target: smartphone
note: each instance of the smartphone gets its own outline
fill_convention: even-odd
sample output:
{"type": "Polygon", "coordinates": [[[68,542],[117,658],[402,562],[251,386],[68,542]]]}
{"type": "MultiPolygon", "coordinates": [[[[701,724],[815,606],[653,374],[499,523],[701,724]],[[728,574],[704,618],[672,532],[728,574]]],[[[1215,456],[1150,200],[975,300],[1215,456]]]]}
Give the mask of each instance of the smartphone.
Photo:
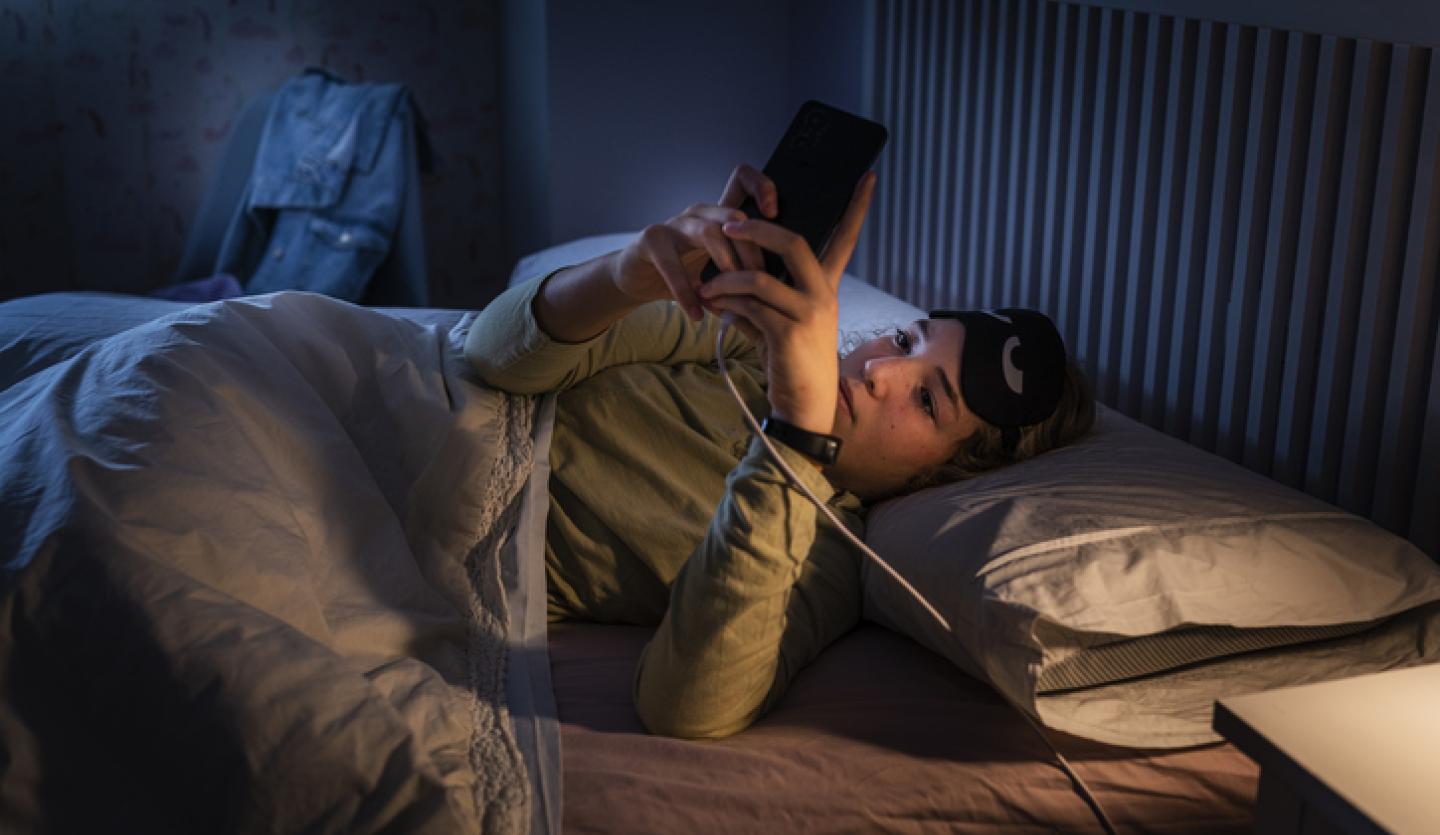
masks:
{"type": "MultiPolygon", "coordinates": [[[[803,104],[763,169],[778,191],[778,215],[770,220],[802,236],[819,257],[845,212],[861,177],[870,170],[887,140],[888,132],[883,125],[813,100],[803,104]]],[[[765,272],[793,285],[780,255],[764,250],[765,272]]],[[[765,219],[752,197],[738,208],[752,218],[765,219]]],[[[720,272],[712,260],[702,269],[701,280],[706,282],[720,272]]]]}

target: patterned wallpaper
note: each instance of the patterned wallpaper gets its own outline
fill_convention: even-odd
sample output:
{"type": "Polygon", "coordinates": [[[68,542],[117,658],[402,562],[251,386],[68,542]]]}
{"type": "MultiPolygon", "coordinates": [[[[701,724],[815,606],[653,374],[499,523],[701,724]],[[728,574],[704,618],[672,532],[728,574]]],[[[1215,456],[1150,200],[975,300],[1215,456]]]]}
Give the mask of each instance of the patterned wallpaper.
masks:
{"type": "Polygon", "coordinates": [[[274,88],[307,65],[321,65],[351,81],[399,81],[408,84],[428,122],[438,166],[423,186],[433,305],[475,307],[503,288],[505,266],[499,225],[498,0],[6,0],[0,8],[0,230],[0,299],[63,288],[143,292],[170,282],[192,217],[217,166],[228,130],[247,100],[274,88]]]}

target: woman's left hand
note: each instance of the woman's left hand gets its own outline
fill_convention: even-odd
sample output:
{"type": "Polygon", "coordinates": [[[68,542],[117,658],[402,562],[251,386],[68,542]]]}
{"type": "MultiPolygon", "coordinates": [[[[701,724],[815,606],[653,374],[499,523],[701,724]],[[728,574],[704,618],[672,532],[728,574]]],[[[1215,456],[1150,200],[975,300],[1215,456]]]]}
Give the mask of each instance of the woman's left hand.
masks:
{"type": "Polygon", "coordinates": [[[828,434],[833,430],[838,391],[837,331],[838,327],[838,285],[856,244],[875,185],[876,176],[870,171],[858,183],[851,201],[822,258],[817,258],[803,237],[773,223],[755,218],[724,224],[723,231],[730,239],[751,243],[782,256],[794,287],[758,269],[720,273],[700,288],[703,305],[713,313],[732,313],[747,332],[760,334],[766,346],[768,390],[772,416],[809,431],[828,434]]]}

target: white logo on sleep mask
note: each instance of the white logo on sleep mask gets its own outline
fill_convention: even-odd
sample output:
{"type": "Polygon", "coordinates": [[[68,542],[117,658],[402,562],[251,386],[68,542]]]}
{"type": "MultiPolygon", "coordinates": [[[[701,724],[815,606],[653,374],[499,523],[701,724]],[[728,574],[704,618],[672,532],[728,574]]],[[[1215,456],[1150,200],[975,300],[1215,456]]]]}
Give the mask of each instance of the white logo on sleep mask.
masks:
{"type": "Polygon", "coordinates": [[[1003,371],[1007,386],[1017,395],[1023,394],[1023,381],[1024,377],[1023,370],[1017,367],[1014,361],[1013,352],[1022,345],[1018,336],[1012,336],[1007,339],[1003,348],[1003,371]]]}

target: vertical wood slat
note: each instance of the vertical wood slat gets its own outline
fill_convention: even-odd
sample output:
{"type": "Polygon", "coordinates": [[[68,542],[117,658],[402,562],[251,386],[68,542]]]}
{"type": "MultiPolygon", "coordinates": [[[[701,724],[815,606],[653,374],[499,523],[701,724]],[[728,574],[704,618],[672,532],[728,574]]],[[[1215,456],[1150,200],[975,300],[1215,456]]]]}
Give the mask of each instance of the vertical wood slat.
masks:
{"type": "Polygon", "coordinates": [[[868,279],[923,307],[1031,306],[1052,314],[1106,402],[1150,424],[1383,524],[1440,558],[1440,116],[1440,65],[1430,49],[1036,0],[876,1],[871,102],[893,135],[863,248],[868,279]]]}
{"type": "Polygon", "coordinates": [[[1372,499],[1380,437],[1379,432],[1397,321],[1398,281],[1366,281],[1363,277],[1375,275],[1398,276],[1398,252],[1403,248],[1409,224],[1397,221],[1408,212],[1418,138],[1414,89],[1422,62],[1414,59],[1418,51],[1406,46],[1396,46],[1389,58],[1389,82],[1383,94],[1381,133],[1373,187],[1374,199],[1369,219],[1368,243],[1360,285],[1359,323],[1353,366],[1354,383],[1347,399],[1347,436],[1352,440],[1342,448],[1339,465],[1338,500],[1343,504],[1367,506],[1372,499]]]}
{"type": "Polygon", "coordinates": [[[1043,228],[1043,168],[1050,153],[1050,108],[1045,104],[1050,101],[1056,62],[1057,40],[1055,31],[1058,8],[1056,4],[1048,4],[1039,8],[1036,20],[1031,54],[1028,63],[1032,70],[1031,83],[1028,96],[1029,128],[1025,133],[1026,156],[1024,179],[1024,205],[1020,215],[1023,231],[1018,226],[1014,245],[1017,249],[1017,272],[1013,277],[1020,289],[1020,297],[1025,305],[1032,307],[1038,303],[1040,288],[1034,277],[1035,257],[1039,248],[1029,230],[1043,228]]]}
{"type": "Polygon", "coordinates": [[[1389,369],[1389,382],[1376,477],[1374,504],[1378,511],[1377,518],[1388,527],[1401,528],[1413,517],[1412,527],[1428,526],[1421,539],[1440,542],[1440,515],[1434,512],[1440,501],[1435,489],[1437,451],[1435,447],[1440,435],[1440,411],[1433,399],[1427,408],[1425,387],[1428,382],[1432,398],[1440,391],[1432,378],[1439,363],[1426,354],[1440,349],[1436,336],[1440,315],[1440,213],[1440,63],[1433,54],[1421,53],[1420,59],[1428,64],[1415,173],[1415,189],[1409,208],[1409,224],[1401,276],[1399,318],[1395,331],[1396,354],[1389,369]],[[1417,482],[1413,508],[1405,506],[1405,485],[1417,482]],[[1428,454],[1418,448],[1421,436],[1431,445],[1428,454]],[[1431,364],[1429,376],[1420,370],[1431,364]],[[1429,464],[1428,472],[1422,468],[1422,461],[1429,464]]]}
{"type": "Polygon", "coordinates": [[[1247,27],[1228,26],[1224,56],[1220,66],[1216,90],[1220,100],[1214,139],[1216,151],[1212,176],[1199,316],[1198,345],[1211,346],[1210,350],[1193,351],[1195,358],[1188,439],[1201,447],[1214,448],[1221,365],[1216,360],[1223,355],[1222,311],[1226,306],[1226,291],[1232,268],[1243,156],[1242,151],[1249,110],[1246,104],[1251,83],[1254,58],[1254,30],[1247,27]]]}
{"type": "Polygon", "coordinates": [[[988,307],[994,275],[993,263],[996,237],[997,201],[997,178],[1002,156],[1002,145],[1009,144],[1000,136],[1005,127],[1004,108],[1009,98],[1006,94],[1007,58],[1007,35],[1005,23],[1013,4],[989,0],[982,5],[986,15],[982,20],[982,31],[993,32],[993,38],[987,38],[987,47],[994,50],[992,54],[982,56],[986,69],[993,75],[976,93],[984,98],[987,116],[983,150],[977,155],[980,159],[978,209],[978,240],[974,248],[976,258],[974,275],[978,278],[972,306],[988,307]]]}
{"type": "MultiPolygon", "coordinates": [[[[1242,462],[1254,469],[1267,472],[1273,464],[1281,399],[1281,374],[1284,366],[1287,302],[1293,293],[1307,183],[1305,172],[1309,156],[1309,125],[1314,106],[1319,39],[1288,33],[1285,57],[1273,171],[1271,209],[1260,276],[1261,289],[1256,314],[1257,327],[1264,329],[1256,335],[1249,404],[1243,431],[1237,425],[1231,429],[1243,441],[1242,462]]],[[[1228,452],[1234,458],[1234,446],[1228,452]]]]}
{"type": "Polygon", "coordinates": [[[1335,235],[1330,255],[1324,318],[1310,444],[1308,449],[1304,487],[1309,492],[1331,501],[1336,499],[1339,454],[1348,439],[1344,435],[1345,397],[1352,379],[1349,358],[1353,355],[1358,320],[1353,314],[1360,289],[1359,268],[1370,225],[1365,223],[1373,197],[1372,159],[1376,149],[1377,120],[1376,89],[1386,68],[1381,46],[1360,40],[1356,46],[1349,87],[1345,127],[1345,147],[1340,174],[1340,193],[1336,206],[1335,235]]]}
{"type": "MultiPolygon", "coordinates": [[[[1099,302],[1100,289],[1099,240],[1101,236],[1101,220],[1107,212],[1110,194],[1107,172],[1115,120],[1111,115],[1114,99],[1114,21],[1119,12],[1104,9],[1098,16],[1098,29],[1095,34],[1095,49],[1086,68],[1087,88],[1094,99],[1093,114],[1089,126],[1090,136],[1083,202],[1075,247],[1078,257],[1077,283],[1073,310],[1067,331],[1075,342],[1077,352],[1095,357],[1093,333],[1096,318],[1094,306],[1099,302]]],[[[1103,380],[1105,366],[1097,362],[1094,367],[1095,375],[1103,380]]]]}
{"type": "MultiPolygon", "coordinates": [[[[1220,379],[1226,382],[1219,388],[1215,449],[1233,459],[1242,459],[1244,414],[1249,407],[1250,379],[1258,359],[1257,340],[1262,336],[1258,322],[1263,260],[1271,229],[1270,205],[1275,194],[1272,181],[1278,125],[1278,104],[1288,42],[1278,33],[1271,32],[1257,40],[1250,90],[1240,195],[1253,195],[1253,199],[1241,199],[1236,220],[1234,252],[1231,267],[1234,278],[1226,314],[1226,333],[1220,379]]],[[[1276,238],[1280,237],[1280,226],[1275,227],[1276,238]]]]}
{"type": "Polygon", "coordinates": [[[1185,202],[1185,167],[1181,162],[1189,158],[1188,146],[1190,113],[1189,101],[1194,89],[1199,45],[1199,26],[1192,21],[1173,26],[1172,61],[1166,107],[1165,138],[1162,154],[1166,173],[1161,179],[1160,212],[1155,218],[1156,241],[1153,271],[1142,280],[1159,285],[1151,295],[1152,302],[1149,310],[1150,334],[1144,359],[1145,367],[1139,417],[1155,427],[1163,425],[1165,417],[1165,400],[1155,394],[1168,386],[1168,364],[1163,361],[1169,354],[1175,331],[1164,322],[1164,316],[1174,305],[1176,281],[1165,278],[1177,275],[1180,251],[1176,222],[1182,213],[1185,202]]]}
{"type": "Polygon", "coordinates": [[[1354,43],[1325,36],[1321,46],[1315,113],[1311,126],[1311,142],[1306,177],[1307,184],[1300,227],[1300,259],[1295,271],[1296,291],[1292,301],[1282,385],[1283,397],[1272,476],[1295,486],[1302,483],[1306,453],[1311,438],[1310,419],[1318,373],[1315,356],[1320,338],[1327,277],[1325,266],[1334,235],[1334,206],[1338,198],[1338,163],[1344,144],[1344,117],[1349,77],[1354,61],[1354,43]]]}
{"type": "MultiPolygon", "coordinates": [[[[923,201],[922,235],[925,240],[934,240],[946,201],[941,190],[942,179],[934,176],[934,172],[943,165],[943,156],[946,109],[944,105],[949,98],[943,61],[929,60],[927,64],[926,81],[925,165],[926,171],[923,201]]],[[[927,54],[933,55],[939,52],[942,34],[947,31],[945,16],[952,4],[940,2],[932,4],[927,24],[928,40],[927,54]]],[[[936,247],[917,248],[917,277],[922,287],[933,291],[933,277],[940,271],[936,247]]]]}
{"type": "Polygon", "coordinates": [[[1063,184],[1067,176],[1063,163],[1064,156],[1060,150],[1069,131],[1070,108],[1065,106],[1064,84],[1071,64],[1076,35],[1073,19],[1074,7],[1068,4],[1059,4],[1057,8],[1058,23],[1056,29],[1057,56],[1052,72],[1049,129],[1047,136],[1048,153],[1045,167],[1042,233],[1039,249],[1041,257],[1037,280],[1037,290],[1032,302],[1037,308],[1053,310],[1058,271],[1055,267],[1058,254],[1057,235],[1060,208],[1063,203],[1063,184]]]}
{"type": "Polygon", "coordinates": [[[972,76],[965,92],[971,103],[970,111],[973,121],[970,133],[974,140],[968,143],[966,158],[966,186],[956,197],[965,196],[965,221],[961,238],[962,270],[957,276],[961,281],[958,292],[962,301],[960,307],[976,307],[983,278],[979,271],[979,257],[983,247],[981,243],[985,140],[989,120],[989,89],[993,47],[999,36],[991,28],[993,0],[973,0],[972,5],[976,8],[975,23],[971,31],[972,76]]]}
{"type": "MultiPolygon", "coordinates": [[[[899,219],[905,231],[919,228],[920,220],[919,201],[921,177],[926,161],[922,154],[924,106],[916,100],[920,92],[925,55],[922,46],[925,29],[922,3],[907,3],[907,44],[901,55],[905,65],[906,82],[899,102],[902,128],[901,138],[906,154],[903,188],[898,195],[904,207],[899,219]]],[[[903,255],[896,263],[907,279],[909,296],[913,297],[921,293],[924,279],[915,270],[914,258],[918,248],[909,246],[901,251],[903,255]]]]}
{"type": "MultiPolygon", "coordinates": [[[[994,287],[993,297],[1002,298],[1009,293],[1006,279],[1019,273],[1019,258],[1018,244],[1022,237],[1020,231],[1028,171],[1026,167],[1033,144],[1025,139],[1035,133],[1030,124],[1032,109],[1025,95],[1037,76],[1039,63],[1034,52],[1034,39],[1043,36],[1043,21],[1032,19],[1032,14],[1041,12],[1029,4],[1021,3],[1016,6],[1013,33],[1014,62],[1017,68],[1011,80],[1011,88],[1007,94],[1013,106],[1007,132],[1016,139],[1008,141],[1010,156],[1004,183],[1005,209],[1003,224],[1004,232],[996,268],[991,280],[994,287]]],[[[1024,299],[1025,288],[1011,284],[1016,298],[1024,299]]]]}
{"type": "Polygon", "coordinates": [[[1224,25],[1205,22],[1201,26],[1196,55],[1195,87],[1191,105],[1189,148],[1190,152],[1186,167],[1186,194],[1179,225],[1179,258],[1173,278],[1176,283],[1173,310],[1169,316],[1172,333],[1163,412],[1165,431],[1182,438],[1190,437],[1193,389],[1197,353],[1194,348],[1199,342],[1204,269],[1210,220],[1210,204],[1214,189],[1214,171],[1220,103],[1219,74],[1223,66],[1227,29],[1224,25]]]}
{"type": "Polygon", "coordinates": [[[1083,249],[1077,242],[1083,238],[1088,216],[1084,213],[1083,196],[1088,187],[1091,123],[1094,117],[1094,68],[1098,37],[1098,20],[1103,11],[1077,7],[1078,27],[1076,35],[1075,65],[1072,70],[1072,93],[1070,103],[1074,112],[1070,121],[1070,139],[1065,149],[1067,176],[1064,188],[1064,209],[1061,217],[1062,231],[1057,257],[1056,280],[1052,286],[1059,297],[1053,308],[1054,316],[1064,332],[1075,335],[1078,316],[1074,311],[1073,301],[1079,294],[1076,285],[1084,269],[1081,261],[1083,249]]]}
{"type": "MultiPolygon", "coordinates": [[[[952,155],[957,187],[948,200],[954,208],[946,238],[948,256],[945,263],[945,275],[936,277],[934,283],[944,291],[937,294],[940,299],[957,300],[963,283],[962,260],[966,251],[964,232],[966,216],[965,203],[960,197],[968,191],[974,175],[967,164],[970,149],[977,131],[972,126],[972,68],[976,62],[978,40],[981,36],[978,20],[978,4],[968,1],[957,16],[962,37],[958,39],[961,53],[958,57],[959,71],[955,94],[957,101],[956,141],[953,148],[946,151],[952,155]]],[[[934,307],[923,299],[915,299],[923,307],[934,307]]]]}
{"type": "MultiPolygon", "coordinates": [[[[1118,361],[1107,401],[1133,413],[1139,409],[1139,351],[1148,336],[1149,282],[1143,281],[1141,269],[1153,256],[1153,237],[1142,232],[1157,212],[1158,195],[1165,108],[1165,93],[1171,67],[1168,54],[1171,19],[1150,20],[1140,17],[1146,24],[1142,59],[1132,75],[1139,83],[1139,92],[1132,87],[1132,94],[1139,97],[1139,114],[1126,145],[1128,152],[1116,161],[1116,170],[1127,170],[1129,157],[1136,161],[1131,190],[1129,217],[1120,217],[1114,222],[1126,228],[1125,243],[1116,242],[1116,249],[1126,249],[1111,274],[1115,276],[1118,307],[1124,311],[1106,318],[1101,330],[1110,338],[1110,353],[1118,361]]],[[[1135,36],[1135,48],[1140,49],[1139,37],[1135,36]]]]}

